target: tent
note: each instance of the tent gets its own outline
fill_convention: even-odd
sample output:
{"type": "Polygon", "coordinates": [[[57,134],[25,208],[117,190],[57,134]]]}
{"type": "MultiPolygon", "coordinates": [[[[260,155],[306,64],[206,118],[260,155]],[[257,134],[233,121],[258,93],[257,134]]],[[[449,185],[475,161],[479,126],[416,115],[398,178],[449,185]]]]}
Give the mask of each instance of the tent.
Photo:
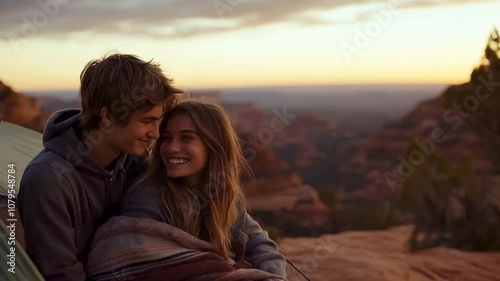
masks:
{"type": "Polygon", "coordinates": [[[0,280],[12,281],[23,280],[32,280],[37,281],[44,280],[42,276],[26,254],[21,245],[23,233],[22,226],[20,221],[9,221],[10,217],[7,208],[9,190],[14,189],[17,196],[19,188],[19,184],[25,169],[29,162],[43,149],[42,138],[42,134],[37,132],[2,120],[0,123],[0,228],[0,262],[2,265],[2,270],[0,270],[0,280]],[[9,175],[14,176],[15,184],[12,186],[8,184],[9,175]],[[9,174],[9,164],[14,164],[14,169],[11,169],[9,174]]]}
{"type": "MultiPolygon", "coordinates": [[[[14,189],[16,194],[18,193],[20,181],[26,166],[43,148],[42,137],[41,133],[7,122],[1,120],[0,125],[0,196],[6,197],[10,188],[8,184],[9,164],[15,164],[14,168],[11,172],[14,177],[15,183],[14,189]]],[[[6,206],[0,206],[1,209],[6,206]]]]}
{"type": "Polygon", "coordinates": [[[43,281],[44,279],[29,258],[23,249],[18,243],[14,245],[9,239],[14,230],[8,229],[1,220],[0,222],[0,262],[2,265],[2,270],[0,270],[0,280],[11,281],[23,281],[27,280],[38,281],[43,281]]]}

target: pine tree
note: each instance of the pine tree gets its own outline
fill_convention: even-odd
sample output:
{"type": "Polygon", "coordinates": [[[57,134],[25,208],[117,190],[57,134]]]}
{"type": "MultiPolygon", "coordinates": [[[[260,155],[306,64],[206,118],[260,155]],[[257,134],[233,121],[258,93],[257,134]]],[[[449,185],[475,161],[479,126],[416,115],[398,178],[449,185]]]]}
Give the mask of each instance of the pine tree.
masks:
{"type": "Polygon", "coordinates": [[[471,116],[465,120],[470,128],[472,128],[481,139],[489,148],[491,152],[490,158],[493,163],[500,167],[500,72],[500,37],[496,28],[490,35],[485,48],[485,52],[480,65],[472,71],[470,82],[459,86],[450,87],[444,94],[444,107],[451,108],[454,103],[462,105],[468,102],[472,104],[477,101],[478,107],[474,110],[463,109],[471,116]]]}
{"type": "MultiPolygon", "coordinates": [[[[400,209],[411,216],[415,227],[409,242],[413,250],[440,245],[450,246],[458,249],[479,251],[500,250],[500,192],[494,178],[487,175],[479,174],[474,169],[472,155],[468,155],[458,164],[451,163],[441,156],[437,148],[435,152],[429,156],[422,165],[415,168],[415,172],[405,180],[398,200],[400,209]]],[[[500,38],[496,28],[489,37],[481,63],[472,72],[470,81],[462,85],[453,86],[447,89],[444,94],[444,105],[447,109],[452,107],[454,103],[462,105],[466,102],[475,103],[474,106],[464,107],[470,116],[464,120],[490,150],[490,159],[496,167],[496,176],[500,171],[500,38]]],[[[413,150],[417,149],[413,143],[408,148],[407,157],[413,150]]]]}

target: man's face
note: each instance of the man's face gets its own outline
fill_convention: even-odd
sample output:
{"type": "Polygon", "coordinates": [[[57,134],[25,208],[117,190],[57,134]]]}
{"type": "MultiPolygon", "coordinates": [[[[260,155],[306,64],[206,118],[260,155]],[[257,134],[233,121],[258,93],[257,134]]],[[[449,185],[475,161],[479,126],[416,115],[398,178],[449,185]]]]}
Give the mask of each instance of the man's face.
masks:
{"type": "Polygon", "coordinates": [[[126,125],[115,125],[114,129],[110,135],[109,140],[112,146],[114,146],[117,150],[122,151],[135,156],[142,156],[146,155],[147,149],[153,140],[158,139],[159,135],[159,128],[160,120],[163,114],[163,105],[158,105],[150,109],[137,110],[132,113],[129,123],[126,125]]]}

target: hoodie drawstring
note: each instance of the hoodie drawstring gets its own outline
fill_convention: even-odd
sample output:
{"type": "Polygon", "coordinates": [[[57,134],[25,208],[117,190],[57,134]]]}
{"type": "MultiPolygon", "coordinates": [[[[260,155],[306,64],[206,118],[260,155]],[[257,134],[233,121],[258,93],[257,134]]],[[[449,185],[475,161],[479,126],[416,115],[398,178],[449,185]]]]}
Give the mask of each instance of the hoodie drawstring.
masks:
{"type": "Polygon", "coordinates": [[[106,177],[105,183],[106,182],[105,199],[105,206],[109,206],[108,205],[110,201],[110,178],[106,177]]]}
{"type": "Polygon", "coordinates": [[[112,207],[110,203],[110,180],[107,176],[105,179],[105,202],[104,213],[101,219],[101,223],[103,224],[104,223],[111,217],[112,211],[112,207]]]}

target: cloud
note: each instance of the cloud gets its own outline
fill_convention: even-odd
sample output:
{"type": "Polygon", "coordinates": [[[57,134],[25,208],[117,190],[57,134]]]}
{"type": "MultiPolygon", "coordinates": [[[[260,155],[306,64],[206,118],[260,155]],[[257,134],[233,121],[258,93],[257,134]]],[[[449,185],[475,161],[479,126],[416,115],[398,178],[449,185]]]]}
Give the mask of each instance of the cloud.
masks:
{"type": "MultiPolygon", "coordinates": [[[[399,9],[403,10],[427,8],[449,6],[457,6],[461,5],[482,3],[491,2],[495,2],[495,0],[393,0],[385,2],[379,2],[379,3],[388,5],[390,3],[394,4],[399,9]]],[[[364,22],[372,20],[374,16],[378,13],[380,9],[372,9],[374,10],[363,11],[358,13],[354,21],[359,23],[360,22],[364,22]]]]}
{"type": "MultiPolygon", "coordinates": [[[[306,25],[319,25],[345,23],[345,21],[330,21],[311,16],[309,12],[330,10],[350,6],[371,3],[385,4],[390,1],[372,0],[309,0],[211,0],[207,1],[191,0],[110,0],[106,1],[94,0],[0,0],[0,39],[6,40],[18,37],[27,37],[32,35],[43,36],[62,36],[75,32],[84,32],[100,34],[112,33],[159,38],[177,38],[224,32],[284,22],[306,25]]],[[[400,0],[404,8],[418,8],[445,5],[453,5],[477,2],[472,0],[400,0]]],[[[370,15],[366,12],[358,16],[357,21],[363,20],[370,15]]]]}

